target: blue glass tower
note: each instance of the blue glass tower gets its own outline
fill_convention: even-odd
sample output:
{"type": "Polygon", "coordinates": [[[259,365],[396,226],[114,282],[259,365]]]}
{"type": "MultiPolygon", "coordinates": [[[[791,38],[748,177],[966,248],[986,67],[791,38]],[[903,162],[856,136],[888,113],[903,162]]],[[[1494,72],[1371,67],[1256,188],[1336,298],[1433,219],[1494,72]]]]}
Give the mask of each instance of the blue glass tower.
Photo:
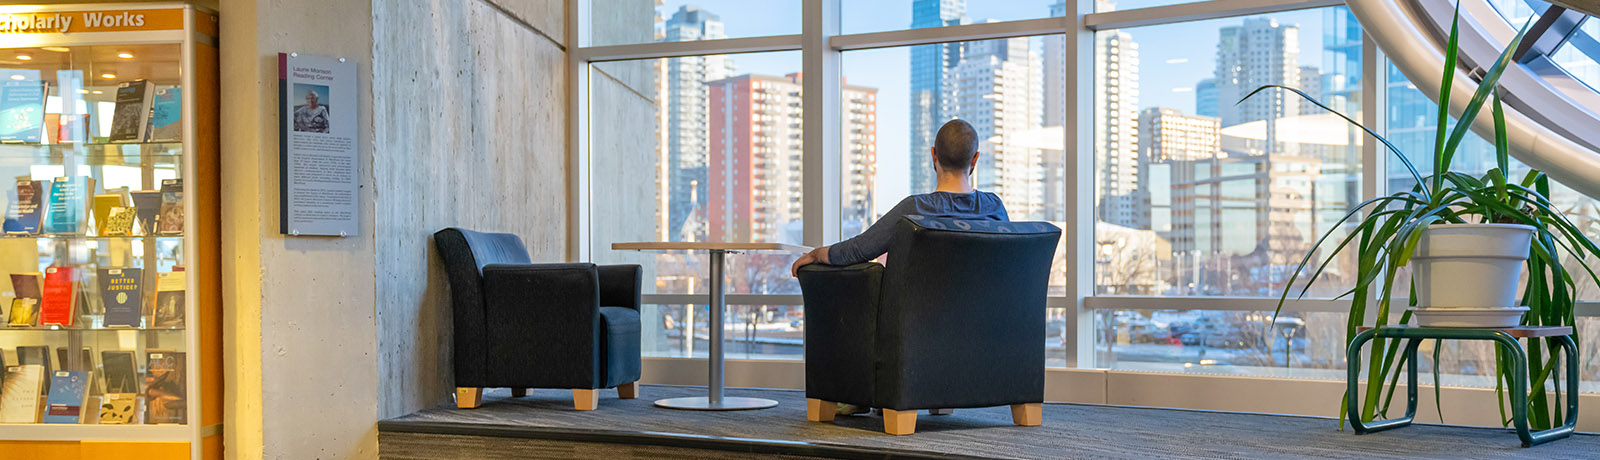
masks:
{"type": "MultiPolygon", "coordinates": [[[[924,193],[933,191],[936,187],[935,173],[929,154],[937,129],[945,120],[942,111],[943,101],[942,94],[946,70],[960,62],[962,45],[958,43],[922,45],[911,47],[910,66],[910,137],[911,193],[924,193]]],[[[913,0],[911,28],[925,28],[960,24],[964,22],[965,0],[913,0]]]]}

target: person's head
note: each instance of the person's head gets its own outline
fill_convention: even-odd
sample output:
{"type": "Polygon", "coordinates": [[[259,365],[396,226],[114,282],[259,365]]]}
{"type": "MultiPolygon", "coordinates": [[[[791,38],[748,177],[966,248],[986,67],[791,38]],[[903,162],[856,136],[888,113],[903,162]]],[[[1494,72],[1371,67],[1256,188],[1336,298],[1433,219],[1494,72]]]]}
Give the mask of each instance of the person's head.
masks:
{"type": "Polygon", "coordinates": [[[952,119],[941,127],[936,136],[932,150],[932,155],[937,172],[944,174],[970,174],[975,169],[979,153],[978,148],[979,144],[977,131],[968,123],[960,119],[952,119]]]}
{"type": "Polygon", "coordinates": [[[314,108],[318,107],[319,99],[317,95],[314,91],[307,91],[305,96],[306,106],[309,108],[314,108]]]}

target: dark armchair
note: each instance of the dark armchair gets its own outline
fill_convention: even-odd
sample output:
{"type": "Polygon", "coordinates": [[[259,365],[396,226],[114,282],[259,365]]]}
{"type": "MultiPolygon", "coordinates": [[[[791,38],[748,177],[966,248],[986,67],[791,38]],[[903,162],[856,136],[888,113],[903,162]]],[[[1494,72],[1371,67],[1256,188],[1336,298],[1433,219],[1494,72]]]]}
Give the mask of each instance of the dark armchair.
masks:
{"type": "Polygon", "coordinates": [[[1009,405],[1016,425],[1040,425],[1044,386],[1045,303],[1048,281],[1060,230],[1049,223],[1021,222],[961,221],[913,216],[900,221],[888,252],[888,268],[873,262],[841,267],[811,264],[798,271],[806,311],[805,354],[808,419],[815,421],[832,421],[837,402],[882,409],[887,434],[913,434],[918,410],[942,410],[1009,405]]]}
{"type": "Polygon", "coordinates": [[[510,387],[514,396],[524,396],[529,388],[571,389],[577,410],[593,410],[597,405],[598,389],[617,387],[621,399],[637,398],[637,382],[641,372],[640,337],[641,268],[637,265],[598,266],[586,263],[532,264],[522,241],[516,235],[447,228],[434,234],[434,241],[445,266],[453,301],[455,374],[458,408],[474,408],[480,405],[483,388],[510,387]]]}

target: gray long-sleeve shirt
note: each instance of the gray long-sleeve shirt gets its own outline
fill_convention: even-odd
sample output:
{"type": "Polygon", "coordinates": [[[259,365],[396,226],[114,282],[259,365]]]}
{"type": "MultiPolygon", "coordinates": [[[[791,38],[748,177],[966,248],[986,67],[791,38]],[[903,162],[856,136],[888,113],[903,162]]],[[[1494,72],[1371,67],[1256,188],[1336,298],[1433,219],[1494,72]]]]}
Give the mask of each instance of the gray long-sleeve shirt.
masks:
{"type": "Polygon", "coordinates": [[[951,218],[967,220],[982,220],[1009,221],[1004,205],[994,193],[977,191],[968,194],[937,191],[931,193],[908,196],[861,234],[831,246],[828,250],[829,264],[843,266],[869,261],[887,252],[892,239],[894,226],[904,215],[918,215],[933,218],[951,218]]]}

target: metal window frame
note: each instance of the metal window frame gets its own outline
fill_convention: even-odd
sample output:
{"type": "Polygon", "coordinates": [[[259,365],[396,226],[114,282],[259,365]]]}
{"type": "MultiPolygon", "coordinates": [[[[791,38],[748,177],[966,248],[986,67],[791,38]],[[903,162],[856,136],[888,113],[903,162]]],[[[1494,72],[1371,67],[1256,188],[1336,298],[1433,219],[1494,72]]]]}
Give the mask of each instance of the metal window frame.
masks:
{"type": "MultiPolygon", "coordinates": [[[[695,41],[592,46],[589,0],[567,0],[569,155],[569,260],[592,260],[590,233],[589,68],[596,62],[778,51],[800,51],[803,73],[822,77],[805,79],[802,103],[806,110],[803,122],[807,133],[822,132],[803,146],[804,243],[815,247],[837,240],[840,234],[841,131],[842,51],[846,51],[1001,38],[1064,34],[1067,63],[1064,124],[1064,143],[1077,152],[1092,152],[1094,33],[1100,31],[1272,13],[1345,5],[1343,0],[1216,0],[1107,12],[1093,12],[1095,0],[1073,0],[1077,10],[1069,16],[852,34],[840,34],[840,0],[802,0],[802,34],[695,41]]],[[[1093,154],[1067,157],[1065,197],[1072,220],[1062,231],[1067,245],[1063,262],[1069,269],[1065,295],[1049,297],[1046,308],[1071,308],[1065,329],[1068,368],[1093,368],[1093,313],[1109,309],[1181,309],[1241,311],[1276,311],[1276,298],[1215,297],[1097,296],[1093,280],[1093,154]]],[[[1381,127],[1384,112],[1373,108],[1383,107],[1387,60],[1371,40],[1363,40],[1363,123],[1381,127]]],[[[1362,147],[1362,195],[1369,199],[1385,193],[1385,156],[1372,141],[1362,147]]],[[[800,305],[800,295],[728,294],[729,305],[800,305]]],[[[1347,312],[1344,300],[1304,299],[1285,302],[1283,312],[1347,312]]],[[[645,304],[706,304],[709,294],[645,294],[645,304]]],[[[1579,316],[1600,316],[1600,303],[1579,303],[1579,316]]]]}

